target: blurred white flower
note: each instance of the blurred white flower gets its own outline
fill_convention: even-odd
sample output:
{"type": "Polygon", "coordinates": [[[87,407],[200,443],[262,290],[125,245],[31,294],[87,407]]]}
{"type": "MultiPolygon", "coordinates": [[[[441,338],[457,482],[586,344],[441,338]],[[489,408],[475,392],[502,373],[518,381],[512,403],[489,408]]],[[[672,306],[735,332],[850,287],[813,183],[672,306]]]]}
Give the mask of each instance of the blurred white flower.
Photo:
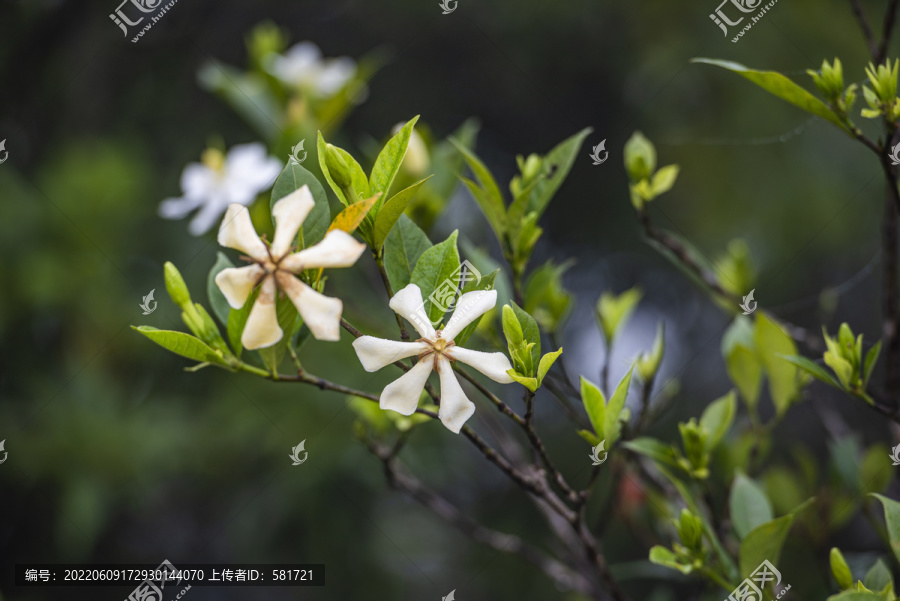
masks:
{"type": "Polygon", "coordinates": [[[201,163],[191,163],[186,166],[181,177],[182,197],[165,199],[159,206],[159,216],[168,219],[182,219],[194,210],[199,209],[189,225],[189,232],[197,237],[212,228],[230,204],[248,205],[263,191],[272,185],[284,166],[279,160],[267,155],[266,147],[260,142],[233,146],[226,156],[217,149],[207,149],[203,154],[201,163]]]}
{"type": "Polygon", "coordinates": [[[323,97],[331,97],[341,90],[356,74],[357,67],[355,61],[348,57],[324,59],[318,46],[311,42],[302,42],[291,47],[283,54],[273,54],[268,57],[267,71],[288,85],[310,90],[316,95],[323,97]]]}
{"type": "Polygon", "coordinates": [[[350,267],[367,247],[342,230],[331,230],[319,243],[298,252],[291,253],[293,242],[303,222],[315,205],[309,187],[305,185],[275,203],[271,211],[277,225],[272,242],[267,245],[256,234],[247,208],[236,203],[229,206],[218,234],[218,242],[223,246],[241,251],[252,264],[244,267],[224,269],[216,275],[215,282],[232,308],[238,309],[243,306],[256,286],[261,284],[260,292],[249,314],[241,339],[243,347],[250,350],[271,346],[280,341],[284,333],[277,322],[276,307],[276,293],[279,288],[289,297],[315,338],[321,340],[338,340],[342,307],[341,300],[324,296],[294,276],[304,270],[316,268],[350,267]]]}
{"type": "Polygon", "coordinates": [[[416,365],[405,374],[385,388],[380,397],[380,407],[406,415],[414,413],[429,375],[434,369],[439,375],[441,388],[439,418],[448,429],[457,433],[475,411],[475,405],[466,397],[451,367],[451,361],[461,361],[500,383],[512,383],[513,379],[506,372],[513,368],[508,358],[501,352],[489,353],[470,350],[456,346],[453,340],[466,326],[495,306],[498,297],[495,290],[469,292],[460,296],[453,314],[444,329],[435,331],[425,313],[420,288],[410,283],[390,300],[389,306],[413,325],[422,337],[414,342],[399,342],[367,336],[358,337],[353,344],[362,365],[367,371],[372,372],[399,360],[416,355],[418,359],[416,365]]]}

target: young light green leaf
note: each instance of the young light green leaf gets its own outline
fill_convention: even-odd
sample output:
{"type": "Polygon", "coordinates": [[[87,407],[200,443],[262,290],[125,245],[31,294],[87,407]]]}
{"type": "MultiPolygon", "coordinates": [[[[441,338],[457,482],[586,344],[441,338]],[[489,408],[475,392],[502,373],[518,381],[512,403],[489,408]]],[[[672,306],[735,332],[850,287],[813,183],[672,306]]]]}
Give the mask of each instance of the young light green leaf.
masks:
{"type": "Polygon", "coordinates": [[[393,290],[398,291],[407,286],[410,282],[415,265],[423,253],[433,246],[426,235],[407,215],[401,215],[396,225],[386,237],[384,247],[384,262],[389,281],[393,290]]]}
{"type": "Polygon", "coordinates": [[[867,386],[873,370],[879,356],[882,344],[879,340],[868,352],[864,361],[863,378],[863,389],[867,386]]]}
{"type": "Polygon", "coordinates": [[[830,550],[830,564],[833,576],[839,587],[844,590],[848,589],[852,586],[853,582],[852,574],[850,569],[839,549],[835,547],[830,550]]]}
{"type": "Polygon", "coordinates": [[[221,323],[227,324],[228,318],[231,308],[221,291],[215,283],[215,278],[223,269],[235,267],[229,259],[222,251],[217,253],[217,260],[208,274],[207,285],[207,291],[210,304],[214,313],[221,323]]]}
{"type": "Polygon", "coordinates": [[[781,358],[795,365],[817,379],[837,388],[841,388],[841,384],[833,375],[811,360],[805,357],[797,355],[789,355],[777,354],[776,356],[781,358]]]}
{"type": "Polygon", "coordinates": [[[163,330],[148,326],[132,326],[132,328],[164,348],[178,355],[200,362],[206,362],[224,366],[227,365],[222,356],[201,340],[183,332],[163,330]]]}
{"type": "Polygon", "coordinates": [[[709,435],[706,441],[706,451],[709,452],[715,449],[721,439],[728,431],[734,419],[736,413],[737,405],[734,390],[709,405],[704,411],[700,419],[700,426],[708,431],[709,435]]]}
{"type": "MultiPolygon", "coordinates": [[[[455,230],[446,240],[430,248],[423,252],[416,263],[411,276],[410,282],[417,285],[420,289],[425,303],[425,310],[431,320],[436,321],[440,319],[444,313],[443,309],[428,299],[430,295],[447,281],[452,279],[460,265],[457,243],[458,231],[455,230]]],[[[453,282],[455,287],[459,282],[453,282]]]]}
{"type": "Polygon", "coordinates": [[[473,195],[475,199],[498,238],[502,241],[503,234],[506,230],[506,206],[499,188],[493,176],[489,170],[473,152],[452,138],[449,140],[461,154],[478,181],[477,183],[465,177],[461,178],[473,195]]]}
{"type": "Polygon", "coordinates": [[[541,359],[538,366],[537,375],[538,382],[541,383],[551,367],[564,350],[561,348],[556,351],[545,354],[541,359]]]}
{"type": "Polygon", "coordinates": [[[673,467],[678,467],[676,452],[673,447],[653,438],[647,437],[641,437],[630,441],[624,442],[622,446],[632,451],[650,458],[659,464],[666,465],[673,467]]]}
{"type": "Polygon", "coordinates": [[[604,436],[604,432],[606,408],[606,400],[601,390],[595,385],[582,376],[580,379],[580,391],[583,404],[594,431],[601,440],[604,436]]]}
{"type": "Polygon", "coordinates": [[[847,127],[833,112],[827,105],[806,90],[778,72],[752,70],[736,62],[699,58],[695,58],[691,62],[708,64],[720,67],[738,74],[774,95],[798,107],[831,123],[849,133],[847,127]]]}
{"type": "Polygon", "coordinates": [[[614,393],[609,400],[604,417],[604,429],[603,434],[605,439],[610,447],[618,440],[621,430],[621,422],[623,411],[634,369],[633,365],[620,382],[617,387],[614,393]]]}
{"type": "Polygon", "coordinates": [[[773,520],[769,520],[756,526],[742,538],[739,555],[739,565],[741,577],[746,578],[765,560],[777,565],[782,547],[794,520],[794,515],[790,514],[773,520]]]}
{"type": "Polygon", "coordinates": [[[617,295],[607,292],[603,292],[598,301],[596,308],[597,317],[608,344],[612,342],[618,332],[628,320],[642,297],[643,293],[637,286],[617,295]]]}
{"type": "Polygon", "coordinates": [[[420,116],[416,116],[404,125],[397,134],[388,141],[377,157],[369,179],[370,194],[382,193],[382,198],[386,199],[391,186],[405,156],[408,148],[413,129],[420,116]]]}
{"type": "Polygon", "coordinates": [[[742,473],[738,473],[735,478],[730,492],[729,503],[731,519],[736,532],[742,540],[755,528],[772,520],[773,512],[770,502],[761,487],[742,473]]]}
{"type": "Polygon", "coordinates": [[[685,564],[680,562],[677,556],[670,550],[660,545],[656,545],[651,548],[649,556],[649,560],[655,564],[664,566],[678,571],[684,574],[690,574],[693,570],[693,565],[689,563],[685,564]]]}
{"type": "MultiPolygon", "coordinates": [[[[369,183],[364,171],[350,153],[344,149],[331,145],[343,161],[349,172],[351,185],[357,195],[357,199],[368,198],[376,194],[370,190],[369,183]]],[[[337,197],[344,206],[352,204],[353,199],[348,197],[335,180],[328,166],[327,149],[328,145],[325,141],[320,130],[317,136],[317,151],[320,168],[327,181],[337,197]]]]}
{"type": "Polygon", "coordinates": [[[531,349],[531,364],[536,368],[539,364],[541,356],[541,344],[540,331],[536,320],[527,312],[513,302],[510,303],[521,326],[525,342],[533,345],[531,349]]]}
{"type": "Polygon", "coordinates": [[[868,590],[880,593],[893,590],[893,579],[890,570],[880,557],[868,571],[863,579],[863,583],[868,590]]]}
{"type": "Polygon", "coordinates": [[[380,251],[388,235],[418,190],[431,176],[428,178],[422,179],[399,192],[382,205],[376,214],[374,233],[373,246],[376,251],[380,251]]]}
{"type": "Polygon", "coordinates": [[[533,377],[526,377],[519,374],[511,369],[506,372],[512,379],[518,383],[524,386],[531,392],[536,392],[539,386],[539,383],[537,379],[533,377]]]}
{"type": "Polygon", "coordinates": [[[650,185],[654,196],[658,196],[670,190],[674,185],[677,179],[679,172],[679,165],[668,165],[658,170],[652,177],[650,185]]]}
{"type": "Polygon", "coordinates": [[[887,529],[892,550],[898,561],[900,561],[900,502],[895,501],[880,494],[872,493],[870,494],[881,502],[883,506],[887,529]]]}
{"type": "Polygon", "coordinates": [[[330,208],[325,190],[313,174],[308,171],[299,164],[289,164],[283,171],[276,180],[271,193],[270,207],[274,205],[277,201],[307,184],[314,200],[314,206],[302,224],[299,237],[300,247],[306,248],[322,240],[329,226],[331,219],[330,208]]]}
{"type": "Polygon", "coordinates": [[[782,417],[792,403],[798,398],[802,389],[800,375],[796,366],[777,355],[798,355],[796,345],[787,333],[765,313],[760,311],[756,315],[754,341],[759,358],[765,368],[768,377],[770,393],[778,416],[782,417]]]}

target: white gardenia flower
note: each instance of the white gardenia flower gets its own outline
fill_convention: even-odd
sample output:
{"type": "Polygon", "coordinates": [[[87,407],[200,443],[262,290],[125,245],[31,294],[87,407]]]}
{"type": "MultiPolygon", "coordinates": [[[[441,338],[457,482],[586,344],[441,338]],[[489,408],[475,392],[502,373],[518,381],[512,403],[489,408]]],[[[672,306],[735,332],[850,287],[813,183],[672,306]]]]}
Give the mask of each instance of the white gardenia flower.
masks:
{"type": "Polygon", "coordinates": [[[261,285],[260,292],[250,312],[241,339],[243,347],[251,350],[271,346],[281,340],[283,333],[277,321],[276,306],[276,290],[282,290],[293,303],[314,337],[320,340],[339,340],[342,300],[322,295],[296,277],[304,270],[314,268],[348,267],[354,264],[367,247],[342,230],[331,230],[319,243],[298,252],[291,253],[293,242],[303,222],[314,206],[314,201],[308,187],[304,186],[274,203],[272,212],[276,225],[273,241],[267,245],[257,235],[246,207],[235,203],[229,206],[218,234],[218,242],[223,246],[241,251],[252,264],[244,267],[224,269],[216,275],[215,282],[232,308],[241,309],[256,286],[261,285]]]}
{"type": "Polygon", "coordinates": [[[283,54],[272,54],[268,61],[267,70],[286,84],[308,90],[312,90],[317,96],[330,97],[338,92],[355,76],[357,68],[355,61],[348,57],[324,59],[318,46],[311,42],[303,42],[293,46],[283,54]]]}
{"type": "Polygon", "coordinates": [[[411,370],[386,387],[380,397],[380,407],[406,415],[414,413],[429,375],[434,369],[439,375],[441,388],[439,418],[448,429],[457,433],[475,411],[475,405],[466,397],[451,367],[451,361],[461,361],[501,384],[515,381],[506,372],[513,368],[508,358],[501,352],[489,353],[470,350],[456,346],[453,340],[466,326],[495,306],[498,293],[494,290],[469,292],[461,295],[452,316],[443,330],[435,331],[424,311],[421,291],[417,285],[409,284],[390,300],[389,306],[413,325],[422,337],[414,342],[399,342],[367,336],[358,337],[353,344],[362,365],[367,371],[372,372],[404,358],[417,356],[418,360],[411,370]]]}
{"type": "Polygon", "coordinates": [[[189,225],[191,235],[200,235],[211,229],[230,204],[249,205],[259,193],[271,186],[283,168],[281,161],[268,155],[265,145],[258,143],[233,146],[226,155],[215,149],[209,149],[203,153],[202,163],[189,163],[183,171],[181,178],[182,197],[165,199],[159,206],[159,216],[168,219],[182,219],[195,209],[199,209],[189,225]]]}

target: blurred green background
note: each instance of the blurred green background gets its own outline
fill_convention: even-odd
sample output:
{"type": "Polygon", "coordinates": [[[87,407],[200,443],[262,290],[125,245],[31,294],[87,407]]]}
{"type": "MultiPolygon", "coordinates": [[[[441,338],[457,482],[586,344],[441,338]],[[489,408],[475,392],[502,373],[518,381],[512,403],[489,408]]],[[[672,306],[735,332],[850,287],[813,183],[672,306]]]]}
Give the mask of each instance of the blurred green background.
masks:
{"type": "MultiPolygon", "coordinates": [[[[681,381],[681,393],[655,435],[671,438],[675,425],[729,389],[718,345],[728,317],[645,243],[632,213],[621,158],[622,144],[638,128],[657,143],[661,164],[680,163],[681,179],[651,210],[659,225],[685,235],[709,258],[719,257],[733,238],[745,238],[759,272],[756,297],[762,307],[814,331],[848,321],[871,342],[879,337],[879,233],[883,192],[878,165],[847,137],[720,70],[687,62],[696,55],[723,58],[787,73],[801,81],[823,58],[842,57],[847,81],[861,80],[867,53],[846,1],[782,0],[736,45],[708,20],[716,2],[461,1],[453,14],[442,16],[437,1],[225,2],[182,0],[135,45],[109,20],[115,1],[7,0],[0,4],[0,132],[10,156],[0,171],[0,433],[10,457],[0,468],[0,596],[11,601],[58,599],[63,589],[15,590],[10,568],[15,562],[311,562],[328,564],[327,588],[265,590],[266,599],[438,599],[454,588],[460,600],[566,598],[526,562],[479,547],[385,484],[379,463],[352,436],[354,416],[343,396],[211,370],[184,372],[186,361],[158,349],[127,326],[181,327],[178,312],[163,292],[162,264],[169,259],[181,269],[197,301],[205,302],[206,276],[218,249],[211,235],[191,237],[185,221],[162,221],[155,212],[161,199],[178,195],[180,170],[217,137],[227,146],[261,139],[223,100],[199,86],[197,72],[212,58],[243,69],[247,62],[245,38],[256,24],[269,19],[289,31],[291,42],[314,41],[327,56],[383,57],[366,98],[333,136],[360,156],[372,139],[383,140],[394,124],[419,114],[438,140],[472,116],[482,123],[476,150],[504,184],[515,173],[515,154],[542,153],[585,126],[594,127],[589,146],[607,138],[610,161],[592,167],[587,143],[547,214],[536,260],[577,258],[564,283],[579,299],[561,337],[569,372],[597,380],[604,355],[591,309],[601,291],[642,285],[646,296],[612,359],[615,382],[633,355],[650,347],[657,320],[667,321],[668,347],[662,378],[681,381]],[[305,438],[309,461],[291,468],[289,449],[305,438]],[[861,273],[828,307],[818,295],[861,273]],[[160,308],[144,318],[137,304],[153,288],[160,308]]],[[[489,526],[549,545],[533,505],[463,441],[432,422],[416,430],[403,458],[425,482],[489,526]]],[[[779,568],[795,589],[820,599],[828,589],[821,554],[832,544],[865,554],[880,544],[858,516],[779,568]]],[[[332,273],[328,294],[344,299],[347,317],[371,331],[387,332],[390,316],[369,256],[355,269],[332,273]]],[[[635,599],[680,600],[697,586],[671,584],[671,573],[645,569],[646,548],[618,523],[603,538],[612,563],[631,565],[635,599]]],[[[391,375],[364,373],[345,336],[340,344],[308,344],[300,355],[311,372],[377,393],[391,375]]],[[[777,435],[776,462],[794,444],[805,446],[830,478],[842,475],[830,462],[831,435],[807,403],[795,408],[777,435]]],[[[489,230],[472,199],[459,190],[430,233],[434,242],[455,229],[497,256],[489,230]]],[[[588,448],[541,396],[538,408],[551,454],[577,474],[588,448]]],[[[819,388],[815,402],[842,413],[863,447],[888,439],[886,423],[819,388]]],[[[125,598],[127,589],[69,589],[69,600],[125,598]]],[[[191,599],[249,599],[247,589],[196,589],[191,599]]],[[[482,405],[472,425],[487,435],[496,416],[482,405]]],[[[875,18],[884,2],[863,2],[875,18]]]]}

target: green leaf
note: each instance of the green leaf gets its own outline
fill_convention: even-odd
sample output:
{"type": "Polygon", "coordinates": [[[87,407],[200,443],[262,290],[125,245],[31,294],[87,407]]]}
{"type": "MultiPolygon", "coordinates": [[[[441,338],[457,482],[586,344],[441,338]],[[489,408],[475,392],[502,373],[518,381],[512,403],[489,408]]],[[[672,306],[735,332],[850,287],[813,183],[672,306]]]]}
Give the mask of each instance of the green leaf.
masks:
{"type": "Polygon", "coordinates": [[[534,345],[531,349],[532,366],[538,366],[541,355],[541,344],[540,331],[536,320],[527,312],[513,302],[510,303],[521,326],[525,342],[530,343],[534,345]]]}
{"type": "Polygon", "coordinates": [[[741,577],[746,578],[766,559],[773,564],[777,564],[782,547],[794,520],[794,515],[790,514],[776,519],[767,521],[756,526],[742,538],[739,555],[739,565],[741,577]]]}
{"type": "Polygon", "coordinates": [[[860,468],[860,482],[863,493],[882,493],[886,490],[892,479],[892,469],[891,453],[886,445],[876,444],[867,450],[862,460],[860,468]]]}
{"type": "Polygon", "coordinates": [[[750,409],[751,413],[755,414],[762,380],[763,368],[756,351],[754,339],[754,332],[752,320],[745,316],[737,315],[722,339],[722,354],[725,359],[727,372],[750,409]]]}
{"type": "Polygon", "coordinates": [[[524,289],[525,304],[524,309],[535,317],[539,324],[546,330],[550,332],[555,332],[571,307],[573,297],[562,287],[562,276],[575,262],[567,261],[560,265],[556,265],[552,259],[543,265],[532,271],[526,282],[524,289]]]}
{"type": "Polygon", "coordinates": [[[432,302],[428,297],[448,280],[453,282],[454,286],[458,286],[458,282],[453,281],[452,277],[457,273],[460,263],[457,245],[458,231],[455,230],[446,240],[430,248],[423,252],[416,263],[411,276],[411,283],[416,284],[420,289],[424,300],[426,313],[433,322],[442,318],[444,314],[444,309],[432,302]]]}
{"type": "Polygon", "coordinates": [[[867,387],[871,375],[880,353],[882,343],[879,341],[867,352],[864,364],[863,377],[863,388],[867,387]]]}
{"type": "Polygon", "coordinates": [[[610,448],[618,440],[621,430],[621,419],[634,369],[633,365],[619,383],[606,408],[604,419],[604,428],[603,433],[605,439],[610,448]]]}
{"type": "Polygon", "coordinates": [[[777,355],[787,355],[792,356],[798,354],[796,346],[790,336],[783,331],[780,326],[768,317],[763,311],[756,313],[756,326],[754,334],[754,341],[760,360],[765,367],[769,382],[769,389],[778,417],[782,417],[792,403],[799,397],[801,390],[801,380],[796,366],[777,355]]]}
{"type": "Polygon", "coordinates": [[[865,575],[863,582],[866,588],[879,593],[888,590],[893,590],[893,579],[889,569],[883,560],[879,558],[865,575]]]}
{"type": "Polygon", "coordinates": [[[602,293],[598,301],[596,309],[599,322],[608,344],[612,342],[619,331],[628,320],[643,296],[643,292],[639,288],[635,287],[617,295],[607,292],[602,293]]]}
{"type": "Polygon", "coordinates": [[[132,328],[164,348],[178,355],[200,362],[206,362],[221,365],[227,365],[222,356],[198,338],[182,332],[163,330],[148,326],[132,326],[132,328]]]}
{"type": "Polygon", "coordinates": [[[694,58],[691,62],[708,64],[726,69],[742,76],[774,95],[798,107],[831,123],[849,133],[848,129],[826,104],[798,85],[783,75],[773,71],[761,71],[750,69],[738,63],[733,62],[701,58],[694,58]]]}
{"type": "Polygon", "coordinates": [[[595,385],[582,376],[580,379],[580,389],[582,401],[590,422],[597,436],[602,439],[604,435],[605,418],[606,408],[606,400],[601,390],[595,385]]]}
{"type": "Polygon", "coordinates": [[[734,419],[736,413],[737,405],[734,391],[732,391],[709,405],[704,411],[700,419],[700,426],[708,431],[709,435],[706,441],[706,453],[715,449],[721,439],[728,431],[734,419]]]}
{"type": "Polygon", "coordinates": [[[673,467],[678,467],[676,450],[673,447],[653,438],[647,437],[641,437],[630,441],[624,442],[622,446],[632,451],[650,458],[659,464],[667,465],[673,467]]]}
{"type": "Polygon", "coordinates": [[[560,348],[559,350],[545,354],[541,359],[538,366],[537,375],[538,382],[541,383],[551,367],[562,353],[564,349],[560,348]]]}
{"type": "Polygon", "coordinates": [[[417,262],[423,253],[433,245],[423,231],[406,215],[401,215],[396,225],[387,236],[384,246],[384,257],[385,267],[391,287],[395,292],[404,288],[410,283],[412,274],[417,262]]]}
{"type": "Polygon", "coordinates": [[[788,355],[778,354],[777,356],[795,365],[817,379],[839,389],[841,388],[840,382],[830,373],[813,361],[805,357],[797,355],[788,355]]]}
{"type": "Polygon", "coordinates": [[[649,560],[653,563],[674,569],[684,574],[690,574],[693,570],[692,564],[684,564],[679,561],[677,556],[670,550],[660,545],[656,545],[650,549],[649,560]]]}
{"type": "Polygon", "coordinates": [[[738,473],[733,482],[730,494],[729,501],[731,519],[739,538],[743,540],[751,531],[759,526],[772,520],[773,512],[770,502],[761,487],[742,473],[738,473]]]}
{"type": "Polygon", "coordinates": [[[856,591],[844,591],[838,594],[828,597],[827,601],[884,601],[883,597],[872,592],[856,591]]]}
{"type": "Polygon", "coordinates": [[[576,433],[581,437],[593,447],[597,446],[601,441],[594,433],[587,430],[580,430],[576,433]]]}
{"type": "MultiPolygon", "coordinates": [[[[479,281],[471,280],[465,282],[460,292],[461,295],[472,291],[483,290],[493,290],[496,277],[501,271],[498,269],[482,277],[479,281]]],[[[480,315],[468,325],[454,338],[454,342],[458,345],[464,344],[477,329],[484,315],[480,315]]]]}
{"type": "Polygon", "coordinates": [[[541,174],[532,188],[522,209],[514,209],[510,206],[509,217],[509,223],[518,223],[527,214],[536,212],[538,218],[543,214],[550,201],[570,172],[576,157],[582,146],[584,139],[594,130],[588,127],[571,136],[559,144],[543,157],[541,174]]]}
{"type": "Polygon", "coordinates": [[[422,179],[397,193],[381,206],[376,215],[375,224],[373,246],[376,251],[380,251],[388,235],[418,190],[431,176],[428,178],[422,179]]]}
{"type": "Polygon", "coordinates": [[[512,369],[506,371],[507,373],[514,381],[526,387],[529,391],[534,392],[538,389],[539,383],[537,379],[533,377],[527,377],[519,374],[512,369]]]}
{"type": "Polygon", "coordinates": [[[300,233],[300,248],[307,248],[322,240],[327,232],[331,219],[330,208],[325,190],[313,174],[308,171],[299,164],[289,164],[276,180],[271,193],[270,207],[274,205],[277,201],[305,185],[308,185],[314,201],[314,206],[303,223],[300,233]]]}
{"type": "Polygon", "coordinates": [[[452,138],[449,140],[461,154],[478,181],[477,183],[465,177],[461,178],[473,195],[475,199],[498,238],[502,242],[506,227],[506,209],[502,194],[491,173],[488,169],[473,152],[452,138]]]}
{"type": "Polygon", "coordinates": [[[872,493],[870,495],[881,501],[884,508],[885,519],[891,547],[897,560],[900,561],[900,503],[899,503],[880,494],[872,493]]]}
{"type": "Polygon", "coordinates": [[[215,278],[219,272],[227,268],[234,268],[233,264],[222,251],[217,253],[217,260],[208,274],[207,285],[207,291],[210,304],[214,313],[221,323],[227,324],[229,315],[231,308],[221,291],[215,283],[215,278]]]}
{"type": "Polygon", "coordinates": [[[232,309],[229,313],[227,324],[227,334],[230,345],[235,355],[240,358],[242,351],[241,337],[253,305],[258,297],[260,287],[257,287],[250,295],[242,308],[237,310],[232,309]]]}
{"type": "Polygon", "coordinates": [[[388,141],[377,157],[369,179],[370,194],[381,193],[386,196],[406,154],[413,129],[420,116],[416,116],[404,125],[399,132],[388,141]]]}
{"type": "Polygon", "coordinates": [[[841,589],[849,589],[853,584],[853,580],[851,571],[839,549],[835,547],[830,550],[830,564],[833,576],[838,585],[841,589]]]}
{"type": "Polygon", "coordinates": [[[652,176],[650,185],[654,195],[658,196],[670,190],[674,185],[677,179],[679,172],[679,165],[668,165],[660,169],[652,176]]]}

